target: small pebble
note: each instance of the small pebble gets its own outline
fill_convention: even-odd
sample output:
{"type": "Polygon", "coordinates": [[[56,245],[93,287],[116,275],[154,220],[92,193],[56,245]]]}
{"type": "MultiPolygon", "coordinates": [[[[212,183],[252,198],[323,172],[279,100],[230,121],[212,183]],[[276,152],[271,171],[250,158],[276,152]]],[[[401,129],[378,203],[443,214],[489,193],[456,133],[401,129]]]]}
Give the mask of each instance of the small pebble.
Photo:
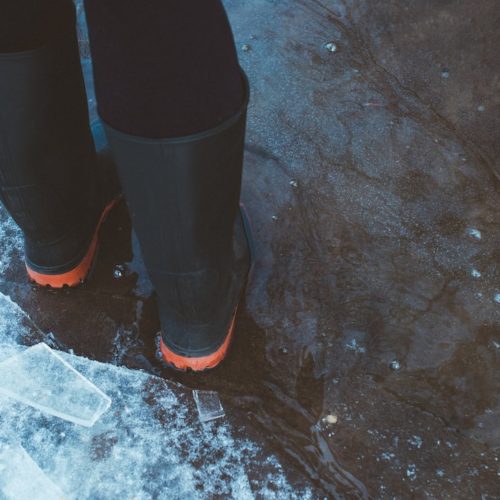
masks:
{"type": "Polygon", "coordinates": [[[445,473],[443,469],[437,469],[436,471],[436,475],[439,477],[444,477],[445,473]]]}
{"type": "Polygon", "coordinates": [[[484,112],[485,110],[485,106],[481,104],[482,105],[477,106],[477,111],[480,112],[484,112]]]}
{"type": "Polygon", "coordinates": [[[291,180],[290,183],[289,183],[291,187],[296,188],[298,187],[298,182],[295,180],[291,180]]]}
{"type": "Polygon", "coordinates": [[[332,425],[337,423],[338,422],[338,418],[337,416],[333,414],[329,414],[323,418],[323,421],[327,424],[332,425]]]}
{"type": "Polygon", "coordinates": [[[277,221],[278,220],[278,216],[274,215],[270,218],[274,221],[277,221]]]}
{"type": "Polygon", "coordinates": [[[285,347],[281,347],[279,350],[280,353],[285,355],[288,354],[288,349],[285,347]]]}
{"type": "Polygon", "coordinates": [[[445,68],[445,69],[442,70],[441,74],[442,78],[447,79],[448,79],[450,75],[449,70],[445,68]]]}
{"type": "Polygon", "coordinates": [[[500,303],[500,293],[497,293],[496,295],[495,293],[494,300],[496,303],[500,303]]]}
{"type": "Polygon", "coordinates": [[[242,50],[245,52],[249,52],[251,50],[251,46],[247,44],[243,44],[245,45],[242,45],[242,50]]]}
{"type": "Polygon", "coordinates": [[[337,45],[333,42],[327,42],[324,47],[328,50],[328,51],[333,53],[337,51],[337,45]]]}

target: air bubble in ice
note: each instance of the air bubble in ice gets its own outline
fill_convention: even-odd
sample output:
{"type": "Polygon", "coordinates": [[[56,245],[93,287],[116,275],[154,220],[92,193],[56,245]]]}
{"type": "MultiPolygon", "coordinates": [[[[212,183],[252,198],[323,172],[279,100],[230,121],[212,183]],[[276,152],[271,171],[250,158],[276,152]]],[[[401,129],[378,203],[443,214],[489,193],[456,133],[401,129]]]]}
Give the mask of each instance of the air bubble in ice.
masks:
{"type": "Polygon", "coordinates": [[[401,366],[400,362],[397,360],[393,360],[390,364],[390,366],[391,370],[396,371],[400,370],[401,366]]]}
{"type": "Polygon", "coordinates": [[[115,279],[119,279],[123,277],[124,272],[124,268],[122,265],[118,265],[114,267],[113,275],[115,279]]]}
{"type": "Polygon", "coordinates": [[[500,303],[500,293],[497,293],[496,295],[495,293],[494,300],[496,303],[500,303]]]}
{"type": "Polygon", "coordinates": [[[445,79],[448,79],[450,75],[449,70],[445,68],[441,71],[441,77],[445,79]]]}
{"type": "Polygon", "coordinates": [[[274,215],[270,218],[274,221],[277,221],[278,220],[278,216],[274,215]]]}
{"type": "Polygon", "coordinates": [[[165,362],[161,348],[162,337],[161,332],[157,332],[156,336],[155,337],[155,344],[156,348],[155,352],[155,356],[157,360],[162,362],[163,363],[165,362]]]}
{"type": "Polygon", "coordinates": [[[410,464],[407,469],[406,472],[407,477],[412,481],[416,479],[417,476],[416,471],[416,465],[414,464],[410,464]]]}
{"type": "Polygon", "coordinates": [[[480,240],[481,240],[482,236],[481,232],[477,229],[473,228],[469,228],[467,232],[469,236],[470,236],[475,239],[480,240]]]}
{"type": "Polygon", "coordinates": [[[328,50],[328,51],[333,53],[337,51],[337,45],[333,42],[327,42],[324,47],[328,50]]]}
{"type": "Polygon", "coordinates": [[[296,188],[298,187],[298,182],[295,180],[291,180],[289,183],[291,187],[296,188]]]}
{"type": "Polygon", "coordinates": [[[242,50],[245,52],[249,52],[251,50],[251,46],[249,44],[246,44],[242,45],[242,50]]]}
{"type": "Polygon", "coordinates": [[[413,435],[409,440],[408,438],[408,443],[412,446],[417,448],[420,449],[423,443],[423,439],[419,436],[413,435]]]}
{"type": "Polygon", "coordinates": [[[481,273],[477,269],[473,269],[471,272],[472,277],[477,278],[481,277],[481,273]]]}
{"type": "Polygon", "coordinates": [[[436,475],[439,477],[444,477],[445,473],[443,469],[437,469],[436,471],[436,475]]]}
{"type": "Polygon", "coordinates": [[[482,104],[481,104],[477,106],[477,111],[480,112],[484,112],[485,110],[485,106],[482,104]]]}
{"type": "Polygon", "coordinates": [[[366,348],[360,345],[359,345],[356,339],[351,339],[345,346],[347,349],[362,354],[366,352],[366,348]]]}

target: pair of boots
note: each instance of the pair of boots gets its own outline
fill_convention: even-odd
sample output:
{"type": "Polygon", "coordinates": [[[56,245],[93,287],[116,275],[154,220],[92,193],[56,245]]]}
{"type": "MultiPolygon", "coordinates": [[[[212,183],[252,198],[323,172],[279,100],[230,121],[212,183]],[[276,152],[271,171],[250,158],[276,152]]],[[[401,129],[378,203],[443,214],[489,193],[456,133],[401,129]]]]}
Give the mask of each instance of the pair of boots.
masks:
{"type": "Polygon", "coordinates": [[[0,200],[24,233],[26,266],[29,277],[38,284],[57,288],[77,285],[87,277],[95,256],[100,225],[120,196],[121,184],[141,247],[147,270],[156,291],[162,331],[161,349],[165,360],[175,368],[199,371],[214,367],[224,358],[232,336],[237,308],[244,290],[250,267],[248,228],[239,204],[247,105],[249,89],[245,74],[240,71],[246,95],[239,112],[215,127],[189,136],[160,139],[151,139],[128,135],[104,124],[113,160],[96,153],[89,120],[74,23],[39,49],[0,54],[0,200]],[[115,164],[120,182],[115,177],[115,164]]]}

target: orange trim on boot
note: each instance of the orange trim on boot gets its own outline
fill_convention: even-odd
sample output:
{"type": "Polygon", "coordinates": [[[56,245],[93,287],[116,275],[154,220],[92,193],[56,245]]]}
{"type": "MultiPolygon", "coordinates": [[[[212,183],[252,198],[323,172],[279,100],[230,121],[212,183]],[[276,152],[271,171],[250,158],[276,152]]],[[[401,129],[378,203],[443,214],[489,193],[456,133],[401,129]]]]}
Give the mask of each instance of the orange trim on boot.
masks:
{"type": "Polygon", "coordinates": [[[84,281],[88,275],[95,257],[97,247],[99,231],[102,225],[112,208],[117,204],[121,196],[111,201],[105,208],[102,213],[91,241],[88,251],[80,263],[73,269],[64,273],[51,275],[37,272],[30,268],[28,264],[25,264],[29,278],[39,285],[45,286],[49,286],[53,288],[61,288],[65,286],[74,287],[78,285],[84,281]]]}
{"type": "Polygon", "coordinates": [[[220,348],[210,355],[199,357],[188,357],[179,355],[170,350],[161,339],[160,344],[160,348],[165,361],[174,368],[184,371],[188,369],[199,372],[216,367],[225,357],[230,345],[235,327],[236,321],[236,316],[238,308],[236,308],[226,337],[220,348]]]}

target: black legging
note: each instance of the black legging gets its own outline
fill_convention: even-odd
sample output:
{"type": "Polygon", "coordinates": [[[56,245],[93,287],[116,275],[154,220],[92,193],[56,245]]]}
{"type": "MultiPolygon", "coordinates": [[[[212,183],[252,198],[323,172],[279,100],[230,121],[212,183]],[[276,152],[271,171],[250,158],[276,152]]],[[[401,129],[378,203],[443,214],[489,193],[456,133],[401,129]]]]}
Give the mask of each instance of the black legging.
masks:
{"type": "MultiPolygon", "coordinates": [[[[242,104],[243,90],[236,51],[230,26],[221,0],[85,0],[99,114],[103,120],[114,128],[129,134],[154,138],[183,136],[211,128],[235,113],[242,104]]],[[[3,0],[0,15],[0,51],[5,52],[31,49],[43,44],[58,31],[66,18],[59,15],[69,0],[3,0]]]]}
{"type": "Polygon", "coordinates": [[[67,11],[71,6],[69,0],[0,0],[0,53],[25,51],[37,48],[47,43],[49,39],[60,33],[71,18],[67,11]]]}

